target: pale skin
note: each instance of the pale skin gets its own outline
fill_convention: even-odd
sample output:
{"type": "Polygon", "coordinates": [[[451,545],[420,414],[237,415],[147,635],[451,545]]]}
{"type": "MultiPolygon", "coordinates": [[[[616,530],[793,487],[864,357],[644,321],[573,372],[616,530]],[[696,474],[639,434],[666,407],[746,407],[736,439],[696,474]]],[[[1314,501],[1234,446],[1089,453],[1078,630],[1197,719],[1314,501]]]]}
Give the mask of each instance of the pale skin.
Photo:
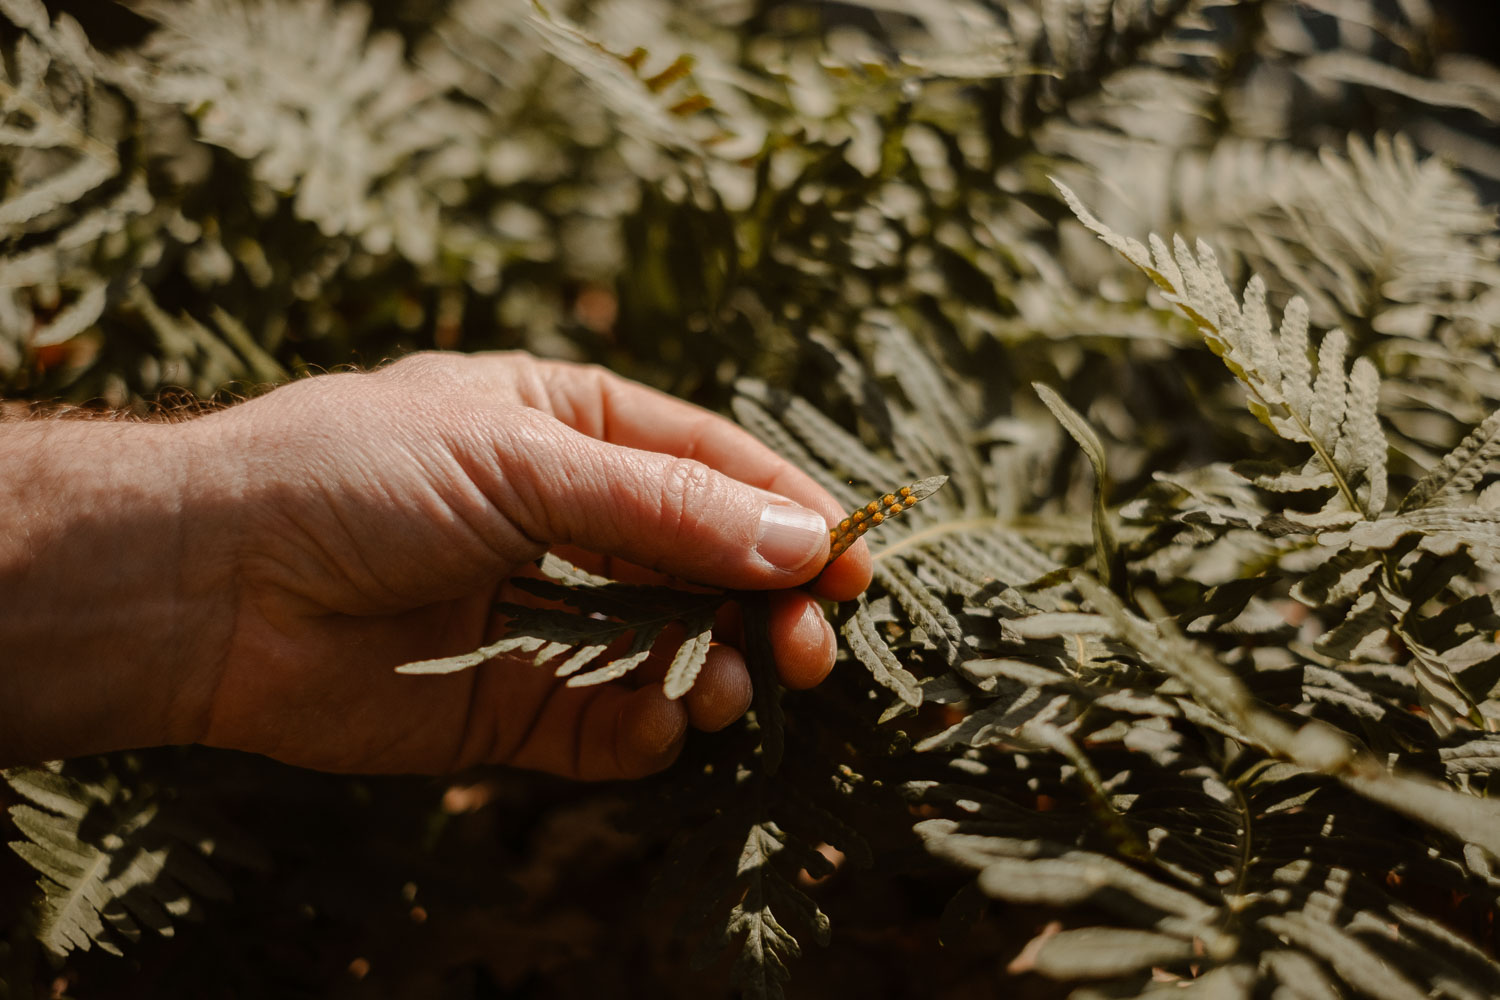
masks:
{"type": "Polygon", "coordinates": [[[542,361],[523,354],[414,356],[375,371],[306,378],[237,406],[185,422],[15,421],[0,426],[0,748],[0,766],[150,745],[197,743],[262,753],[289,763],[333,771],[443,773],[478,764],[506,764],[590,780],[640,777],[669,766],[692,728],[722,729],[749,708],[752,686],[731,625],[725,625],[693,690],[676,702],[665,698],[657,661],[609,685],[572,689],[527,661],[502,657],[453,676],[404,676],[396,665],[468,651],[504,632],[491,606],[547,550],[628,579],[670,577],[723,588],[772,590],[771,636],[781,682],[800,689],[819,683],[833,666],[835,640],[815,598],[850,600],[871,580],[871,556],[860,542],[827,568],[827,528],[843,511],[816,483],[727,420],[594,367],[542,361]]]}

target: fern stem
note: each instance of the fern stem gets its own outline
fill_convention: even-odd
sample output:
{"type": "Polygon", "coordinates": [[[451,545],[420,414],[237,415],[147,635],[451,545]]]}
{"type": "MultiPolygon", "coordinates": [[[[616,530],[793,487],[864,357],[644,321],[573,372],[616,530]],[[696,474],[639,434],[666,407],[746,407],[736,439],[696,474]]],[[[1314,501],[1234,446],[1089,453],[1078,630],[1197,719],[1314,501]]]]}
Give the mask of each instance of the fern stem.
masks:
{"type": "MultiPolygon", "coordinates": [[[[1370,520],[1375,519],[1359,503],[1353,489],[1319,438],[1313,434],[1310,426],[1292,406],[1282,407],[1295,422],[1301,431],[1307,435],[1308,441],[1315,453],[1329,470],[1339,491],[1343,494],[1351,509],[1370,520]]],[[[1245,386],[1269,412],[1272,406],[1247,380],[1242,380],[1245,386]]]]}
{"type": "MultiPolygon", "coordinates": [[[[1228,784],[1234,794],[1240,812],[1242,825],[1240,844],[1240,856],[1233,894],[1234,898],[1243,896],[1246,882],[1253,857],[1252,851],[1253,833],[1253,818],[1249,803],[1239,782],[1233,781],[1228,784]]],[[[1220,930],[1228,932],[1237,915],[1235,907],[1225,907],[1225,920],[1220,930]]]]}

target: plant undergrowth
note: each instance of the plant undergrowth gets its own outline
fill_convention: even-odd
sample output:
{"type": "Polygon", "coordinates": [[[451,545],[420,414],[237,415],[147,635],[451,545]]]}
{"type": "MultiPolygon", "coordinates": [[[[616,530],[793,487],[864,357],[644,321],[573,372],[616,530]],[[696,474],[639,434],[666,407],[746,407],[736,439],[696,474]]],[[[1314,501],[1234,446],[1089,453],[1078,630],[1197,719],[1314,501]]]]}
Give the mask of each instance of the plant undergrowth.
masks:
{"type": "Polygon", "coordinates": [[[512,347],[601,363],[731,415],[863,517],[835,531],[870,543],[875,584],[829,612],[841,639],[835,675],[812,692],[779,691],[765,636],[763,596],[624,586],[547,556],[499,645],[406,670],[439,673],[522,651],[573,685],[618,680],[661,643],[674,643],[669,693],[690,689],[722,603],[740,601],[756,702],[735,727],[693,739],[674,769],[643,784],[596,788],[501,771],[430,780],[331,777],[189,747],[11,770],[0,997],[174,995],[212,981],[233,995],[611,996],[625,979],[656,996],[1131,996],[1477,998],[1499,995],[1500,816],[1488,780],[1499,764],[1500,238],[1495,228],[1500,74],[1454,49],[1442,9],[1382,0],[1140,0],[891,4],[430,2],[391,12],[358,3],[205,0],[58,11],[35,0],[0,0],[0,376],[9,397],[148,410],[170,392],[250,394],[304,372],[418,350],[512,347]]]}

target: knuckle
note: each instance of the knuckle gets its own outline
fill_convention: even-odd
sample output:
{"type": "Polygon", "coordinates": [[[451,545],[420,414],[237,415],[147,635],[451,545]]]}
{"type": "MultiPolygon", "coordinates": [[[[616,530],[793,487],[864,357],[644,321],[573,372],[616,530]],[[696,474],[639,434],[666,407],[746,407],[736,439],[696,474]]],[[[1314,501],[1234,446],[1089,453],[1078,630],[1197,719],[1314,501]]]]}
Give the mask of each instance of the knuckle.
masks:
{"type": "Polygon", "coordinates": [[[571,541],[570,518],[573,499],[587,492],[586,470],[576,463],[559,459],[567,454],[569,448],[557,422],[534,410],[517,408],[510,412],[505,423],[490,432],[499,438],[499,445],[493,451],[500,465],[495,477],[495,490],[505,497],[502,505],[530,538],[554,541],[571,541]]]}
{"type": "Polygon", "coordinates": [[[373,376],[409,392],[415,390],[425,394],[446,392],[457,388],[468,380],[469,375],[462,356],[430,351],[409,354],[376,370],[373,376]]]}
{"type": "Polygon", "coordinates": [[[427,375],[450,366],[453,359],[449,356],[437,352],[425,351],[406,355],[382,367],[380,371],[388,375],[408,377],[427,375]]]}

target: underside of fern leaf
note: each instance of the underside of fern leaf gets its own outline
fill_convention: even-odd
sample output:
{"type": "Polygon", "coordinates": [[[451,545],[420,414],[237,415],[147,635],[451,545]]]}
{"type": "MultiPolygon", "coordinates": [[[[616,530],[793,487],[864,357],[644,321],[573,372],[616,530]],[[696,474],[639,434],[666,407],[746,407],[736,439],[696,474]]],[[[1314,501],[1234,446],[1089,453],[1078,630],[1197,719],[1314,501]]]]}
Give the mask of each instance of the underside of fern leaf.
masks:
{"type": "MultiPolygon", "coordinates": [[[[691,689],[708,654],[716,612],[735,596],[732,592],[624,584],[590,574],[549,553],[539,562],[542,578],[517,577],[515,585],[540,599],[567,607],[539,607],[508,602],[498,603],[493,610],[506,619],[506,636],[469,652],[441,658],[398,665],[398,673],[417,675],[452,673],[475,667],[498,655],[526,655],[534,666],[548,666],[572,688],[618,680],[641,665],[656,650],[671,657],[663,685],[668,698],[679,699],[691,689]],[[663,638],[666,628],[680,625],[680,639],[663,638]]],[[[934,476],[890,492],[856,510],[830,530],[830,564],[859,537],[931,496],[947,482],[947,476],[934,476]]]]}
{"type": "Polygon", "coordinates": [[[502,601],[493,610],[506,618],[506,636],[466,654],[399,665],[397,672],[409,674],[443,674],[468,669],[505,653],[529,656],[532,665],[549,667],[572,688],[616,681],[642,664],[660,643],[667,654],[663,632],[670,624],[681,626],[682,636],[673,650],[665,684],[669,698],[679,698],[690,689],[707,656],[716,611],[730,598],[724,591],[692,591],[669,587],[622,584],[589,574],[549,553],[539,563],[544,578],[516,578],[515,585],[540,599],[567,607],[539,607],[502,601]]]}

